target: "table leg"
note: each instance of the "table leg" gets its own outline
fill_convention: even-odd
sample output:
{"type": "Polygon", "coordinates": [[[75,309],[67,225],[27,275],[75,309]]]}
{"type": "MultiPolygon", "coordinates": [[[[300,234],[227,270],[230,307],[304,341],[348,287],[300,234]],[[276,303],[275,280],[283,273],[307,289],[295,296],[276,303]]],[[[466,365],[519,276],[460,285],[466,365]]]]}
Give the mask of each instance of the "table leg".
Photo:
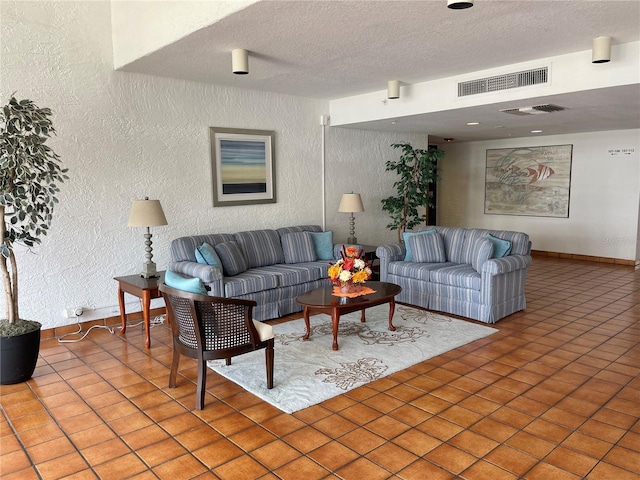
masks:
{"type": "Polygon", "coordinates": [[[151,296],[149,291],[145,290],[142,297],[143,309],[143,317],[146,337],[145,342],[145,348],[149,349],[151,345],[150,336],[150,306],[151,296]]]}
{"type": "Polygon", "coordinates": [[[365,323],[366,321],[365,309],[364,308],[361,312],[361,323],[365,323]]]}
{"type": "Polygon", "coordinates": [[[332,324],[333,340],[332,350],[337,351],[338,349],[338,344],[337,340],[339,325],[340,314],[338,308],[333,308],[331,316],[332,320],[332,324]]]}
{"type": "Polygon", "coordinates": [[[394,325],[393,327],[392,321],[394,313],[395,307],[395,300],[391,299],[390,303],[389,314],[389,331],[395,331],[396,329],[394,325]]]}
{"type": "Polygon", "coordinates": [[[118,297],[120,313],[121,321],[121,326],[120,333],[125,335],[126,331],[126,316],[124,298],[124,293],[125,293],[119,285],[118,292],[118,297]]]}
{"type": "Polygon", "coordinates": [[[306,305],[303,310],[303,316],[305,324],[305,333],[303,337],[303,340],[308,340],[310,335],[310,328],[309,313],[309,309],[306,305]]]}

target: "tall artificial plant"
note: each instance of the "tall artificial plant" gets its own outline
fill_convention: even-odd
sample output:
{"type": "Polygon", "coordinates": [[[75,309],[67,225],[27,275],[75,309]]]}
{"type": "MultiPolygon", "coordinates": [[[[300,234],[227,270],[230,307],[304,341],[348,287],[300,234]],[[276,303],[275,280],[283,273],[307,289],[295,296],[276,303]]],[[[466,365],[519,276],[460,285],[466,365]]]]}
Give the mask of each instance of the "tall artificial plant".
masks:
{"type": "Polygon", "coordinates": [[[391,196],[382,200],[382,209],[390,214],[391,222],[386,227],[391,230],[397,230],[399,243],[402,239],[402,233],[415,227],[422,223],[427,224],[427,217],[428,208],[435,206],[433,186],[439,180],[438,161],[444,158],[444,152],[436,150],[414,149],[409,143],[391,144],[392,148],[401,149],[402,154],[399,160],[387,160],[385,170],[397,173],[400,178],[393,183],[397,192],[395,196],[391,196]],[[425,208],[424,213],[420,213],[421,206],[425,208]]]}
{"type": "Polygon", "coordinates": [[[18,270],[14,249],[16,245],[23,245],[29,248],[41,243],[42,236],[46,235],[51,224],[54,207],[58,200],[56,195],[59,191],[58,184],[69,178],[66,176],[67,169],[62,169],[59,157],[45,143],[56,132],[50,118],[52,114],[50,108],[40,108],[31,100],[18,100],[13,96],[0,112],[0,213],[4,220],[0,225],[0,271],[2,275],[6,302],[6,320],[13,325],[19,320],[18,297],[18,270]]]}

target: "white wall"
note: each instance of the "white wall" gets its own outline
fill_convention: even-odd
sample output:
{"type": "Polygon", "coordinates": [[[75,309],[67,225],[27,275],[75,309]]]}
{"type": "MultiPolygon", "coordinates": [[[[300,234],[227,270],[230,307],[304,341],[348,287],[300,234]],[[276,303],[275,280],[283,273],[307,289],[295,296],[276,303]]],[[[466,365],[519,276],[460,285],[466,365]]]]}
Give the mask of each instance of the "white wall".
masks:
{"type": "Polygon", "coordinates": [[[441,166],[443,180],[438,199],[440,224],[524,231],[529,234],[535,250],[632,260],[639,258],[637,244],[640,189],[640,130],[625,130],[619,131],[599,132],[441,145],[447,155],[441,166]],[[486,156],[486,149],[573,144],[569,218],[557,218],[484,214],[484,195],[486,156]],[[629,149],[634,151],[628,155],[611,155],[611,149],[629,149]]]}
{"type": "MultiPolygon", "coordinates": [[[[116,276],[139,273],[144,257],[143,230],[126,227],[131,201],[146,196],[160,199],[170,225],[152,229],[155,261],[162,270],[169,263],[169,242],[178,236],[202,233],[225,232],[322,222],[321,115],[328,112],[328,102],[113,71],[109,2],[0,2],[1,64],[0,98],[3,105],[14,91],[19,98],[32,98],[38,105],[52,108],[58,135],[50,143],[69,169],[70,180],[63,185],[52,228],[35,254],[19,252],[21,317],[41,321],[45,329],[75,322],[62,316],[65,307],[83,306],[86,312],[82,320],[112,316],[118,313],[116,276]],[[213,208],[208,129],[212,126],[272,130],[276,131],[277,204],[213,208]]],[[[375,242],[385,240],[387,218],[379,213],[379,199],[392,193],[393,178],[381,176],[388,155],[397,155],[388,145],[395,142],[426,138],[328,128],[327,133],[327,229],[336,228],[336,239],[347,238],[348,216],[336,212],[341,193],[353,190],[362,192],[367,212],[358,215],[356,226],[359,239],[375,242]]],[[[140,309],[138,300],[127,296],[130,310],[140,309]]],[[[4,315],[4,296],[0,296],[0,317],[4,315]]]]}
{"type": "Polygon", "coordinates": [[[256,2],[256,0],[210,1],[187,2],[166,0],[162,1],[117,0],[111,2],[111,19],[112,29],[114,66],[118,68],[182,38],[256,2]]]}

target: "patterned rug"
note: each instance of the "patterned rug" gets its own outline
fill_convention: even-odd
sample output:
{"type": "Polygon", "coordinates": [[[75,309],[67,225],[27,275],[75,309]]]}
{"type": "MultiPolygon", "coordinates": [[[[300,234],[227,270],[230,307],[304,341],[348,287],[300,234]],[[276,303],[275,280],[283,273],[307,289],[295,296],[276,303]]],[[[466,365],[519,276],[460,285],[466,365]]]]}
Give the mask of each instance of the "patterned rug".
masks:
{"type": "Polygon", "coordinates": [[[332,351],[332,332],[330,316],[322,314],[311,316],[311,335],[308,341],[301,340],[305,330],[302,319],[275,325],[275,346],[274,387],[271,391],[266,388],[265,354],[263,350],[232,358],[232,365],[226,367],[223,360],[209,361],[209,367],[286,413],[292,413],[323,401],[473,341],[495,333],[497,329],[447,317],[443,315],[403,306],[396,307],[393,323],[397,330],[393,333],[388,330],[388,304],[366,309],[366,323],[360,323],[360,311],[341,316],[338,337],[339,351],[332,351]]]}

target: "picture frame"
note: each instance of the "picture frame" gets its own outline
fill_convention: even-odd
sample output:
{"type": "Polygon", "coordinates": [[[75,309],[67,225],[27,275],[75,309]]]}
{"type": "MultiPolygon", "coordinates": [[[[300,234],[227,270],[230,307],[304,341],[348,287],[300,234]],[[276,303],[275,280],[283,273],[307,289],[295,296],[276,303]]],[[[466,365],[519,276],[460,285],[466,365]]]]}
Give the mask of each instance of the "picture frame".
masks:
{"type": "Polygon", "coordinates": [[[246,205],[276,203],[275,172],[275,135],[274,131],[209,127],[213,184],[213,207],[246,205]]]}
{"type": "Polygon", "coordinates": [[[564,145],[487,149],[486,154],[485,195],[485,214],[490,214],[568,218],[571,180],[572,145],[564,145]]]}

